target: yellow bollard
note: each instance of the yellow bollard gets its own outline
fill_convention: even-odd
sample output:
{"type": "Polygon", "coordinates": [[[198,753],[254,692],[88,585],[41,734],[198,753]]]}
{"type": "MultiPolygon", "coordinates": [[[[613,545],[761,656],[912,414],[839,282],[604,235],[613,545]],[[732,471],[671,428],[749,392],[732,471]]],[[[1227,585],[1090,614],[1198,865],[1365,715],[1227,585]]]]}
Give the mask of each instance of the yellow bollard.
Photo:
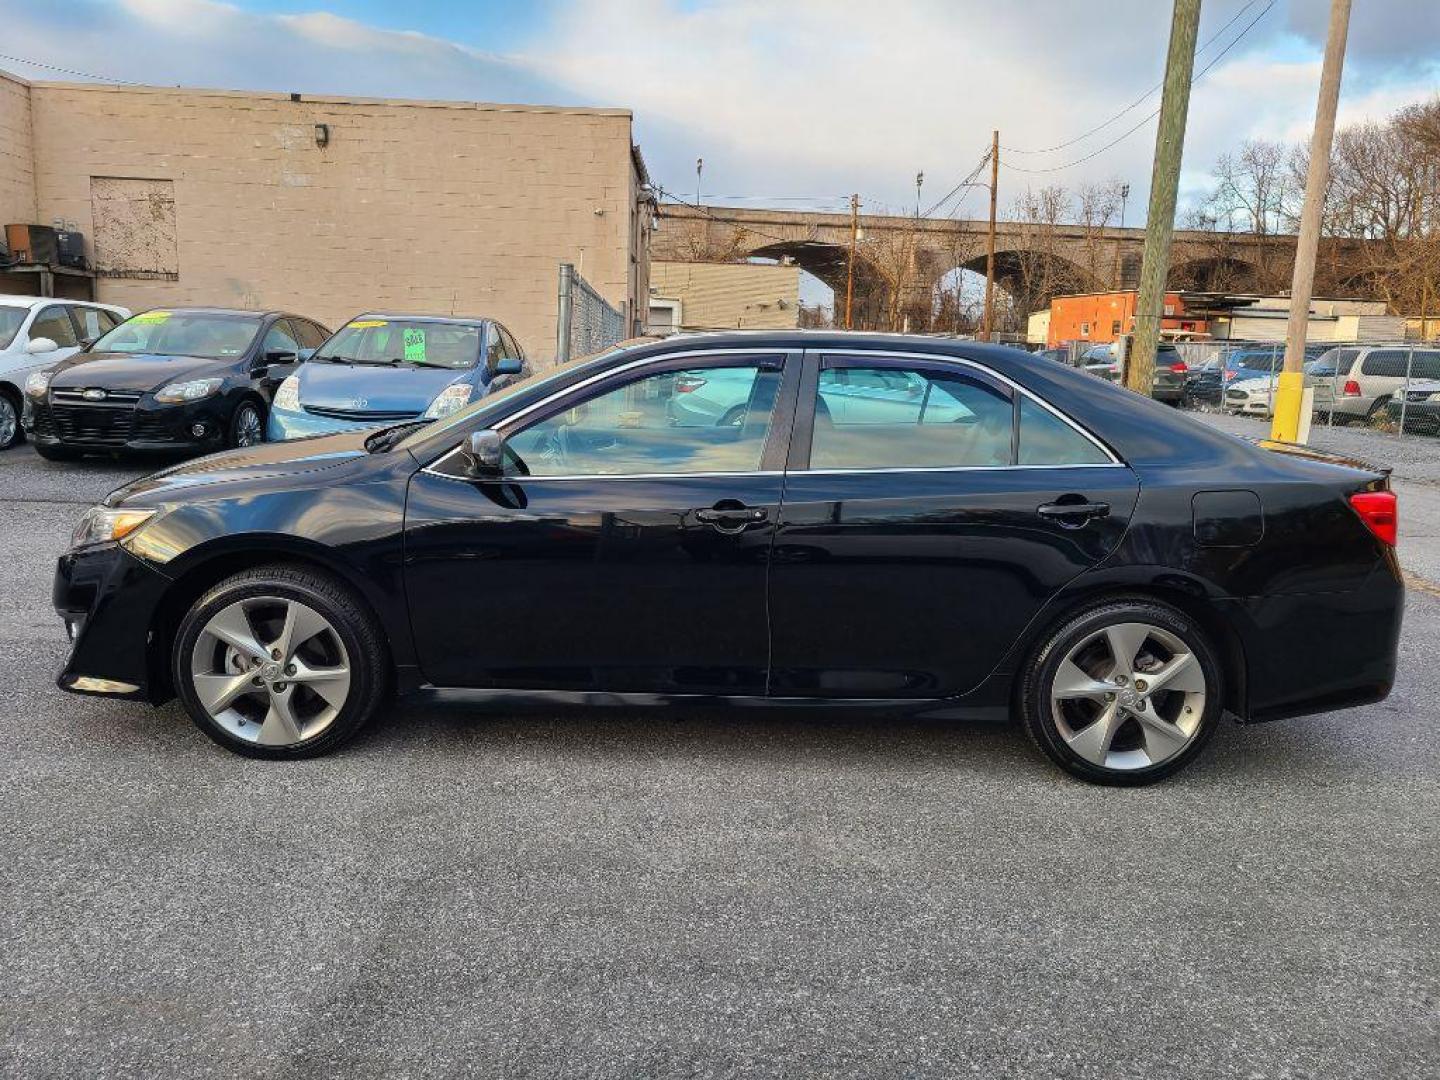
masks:
{"type": "Polygon", "coordinates": [[[1272,406],[1273,414],[1271,440],[1292,443],[1298,440],[1304,392],[1304,372],[1281,371],[1278,375],[1272,406]]]}

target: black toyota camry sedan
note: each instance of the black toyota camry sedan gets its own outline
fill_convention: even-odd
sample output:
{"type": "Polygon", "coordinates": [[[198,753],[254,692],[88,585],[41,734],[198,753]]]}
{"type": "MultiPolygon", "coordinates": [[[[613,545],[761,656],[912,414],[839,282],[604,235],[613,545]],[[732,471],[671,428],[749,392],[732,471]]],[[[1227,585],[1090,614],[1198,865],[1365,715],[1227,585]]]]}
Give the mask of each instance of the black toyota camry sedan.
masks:
{"type": "Polygon", "coordinates": [[[175,308],[144,311],[106,333],[89,348],[50,369],[32,374],[26,384],[26,426],[38,453],[49,460],[71,460],[93,451],[112,453],[128,451],[193,452],[248,446],[263,441],[268,407],[279,384],[330,335],[328,330],[311,320],[277,311],[265,312],[211,308],[175,308]]]}
{"type": "Polygon", "coordinates": [[[225,747],[258,757],[291,758],[325,753],[357,733],[390,693],[442,687],[570,702],[842,703],[959,715],[1009,714],[1058,765],[1090,781],[1143,784],[1190,762],[1226,715],[1247,723],[1379,701],[1391,688],[1404,598],[1395,549],[1397,505],[1384,470],[1292,447],[1249,443],[1073,369],[1005,348],[936,339],[794,332],[681,337],[620,347],[513,384],[442,420],[253,447],[201,459],[131,483],[85,514],[58,566],[53,600],[74,642],[60,687],[159,703],[176,694],[202,731],[225,747]],[[706,395],[709,408],[686,408],[688,395],[706,395]]]}

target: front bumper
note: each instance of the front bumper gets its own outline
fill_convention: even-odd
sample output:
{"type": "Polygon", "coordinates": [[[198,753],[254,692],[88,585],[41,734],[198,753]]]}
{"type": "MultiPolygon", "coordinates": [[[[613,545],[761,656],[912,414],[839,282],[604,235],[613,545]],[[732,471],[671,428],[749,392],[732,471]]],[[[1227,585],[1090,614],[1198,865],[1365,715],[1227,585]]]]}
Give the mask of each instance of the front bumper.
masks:
{"type": "Polygon", "coordinates": [[[181,404],[165,405],[146,400],[134,404],[112,405],[57,404],[49,400],[40,400],[27,396],[24,425],[32,441],[38,445],[97,452],[201,452],[222,449],[227,445],[229,420],[221,395],[181,404]]]}
{"type": "Polygon", "coordinates": [[[272,407],[269,414],[266,436],[268,442],[276,442],[347,431],[371,429],[403,422],[391,419],[380,419],[353,421],[315,415],[307,412],[276,409],[272,407]]]}
{"type": "Polygon", "coordinates": [[[170,580],[114,542],[65,553],[58,561],[52,592],[53,603],[72,640],[71,653],[57,679],[57,686],[71,692],[139,699],[158,703],[169,697],[168,682],[163,675],[163,658],[155,655],[156,616],[170,580]]]}

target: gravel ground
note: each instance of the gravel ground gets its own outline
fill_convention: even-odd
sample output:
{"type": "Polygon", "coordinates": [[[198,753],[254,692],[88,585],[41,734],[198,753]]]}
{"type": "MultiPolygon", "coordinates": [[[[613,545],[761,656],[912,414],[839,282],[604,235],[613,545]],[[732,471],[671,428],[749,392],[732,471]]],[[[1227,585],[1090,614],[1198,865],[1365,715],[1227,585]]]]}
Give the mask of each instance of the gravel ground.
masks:
{"type": "Polygon", "coordinates": [[[199,735],[177,711],[61,695],[51,684],[66,647],[49,605],[50,570],[78,511],[128,474],[115,465],[47,466],[24,449],[0,456],[0,636],[8,685],[0,767],[0,1070],[14,1077],[723,1076],[1440,1076],[1440,739],[1440,599],[1412,592],[1397,692],[1379,706],[1251,728],[1224,728],[1201,760],[1166,786],[1136,791],[1089,788],[1052,770],[1008,727],[827,713],[592,710],[514,712],[439,697],[399,706],[351,749],[330,759],[279,766],[230,756],[199,735]]]}

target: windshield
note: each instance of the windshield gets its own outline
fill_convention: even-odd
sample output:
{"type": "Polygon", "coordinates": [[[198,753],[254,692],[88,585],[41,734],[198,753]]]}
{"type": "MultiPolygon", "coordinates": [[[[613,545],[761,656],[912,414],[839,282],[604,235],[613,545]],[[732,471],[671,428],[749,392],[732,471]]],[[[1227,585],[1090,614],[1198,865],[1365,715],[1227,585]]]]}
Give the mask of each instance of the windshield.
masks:
{"type": "Polygon", "coordinates": [[[1283,366],[1285,350],[1278,348],[1274,350],[1251,350],[1238,353],[1231,358],[1231,367],[1266,372],[1278,370],[1283,366]]]}
{"type": "Polygon", "coordinates": [[[0,308],[0,349],[6,348],[12,343],[26,316],[29,308],[22,308],[5,306],[0,308]]]}
{"type": "Polygon", "coordinates": [[[351,322],[336,333],[311,358],[316,361],[353,364],[387,366],[407,365],[460,370],[472,368],[479,362],[482,338],[482,326],[475,324],[450,323],[432,320],[393,320],[377,318],[362,318],[351,322]]]}
{"type": "Polygon", "coordinates": [[[249,347],[261,326],[261,316],[160,310],[138,314],[100,337],[91,349],[96,352],[106,351],[220,359],[241,356],[249,347]]]}
{"type": "Polygon", "coordinates": [[[428,440],[449,430],[466,424],[480,414],[486,413],[518,393],[532,391],[564,380],[577,370],[641,342],[656,340],[649,338],[626,341],[576,359],[543,372],[518,379],[476,401],[439,423],[420,426],[394,448],[407,448],[423,439],[428,440]]]}

